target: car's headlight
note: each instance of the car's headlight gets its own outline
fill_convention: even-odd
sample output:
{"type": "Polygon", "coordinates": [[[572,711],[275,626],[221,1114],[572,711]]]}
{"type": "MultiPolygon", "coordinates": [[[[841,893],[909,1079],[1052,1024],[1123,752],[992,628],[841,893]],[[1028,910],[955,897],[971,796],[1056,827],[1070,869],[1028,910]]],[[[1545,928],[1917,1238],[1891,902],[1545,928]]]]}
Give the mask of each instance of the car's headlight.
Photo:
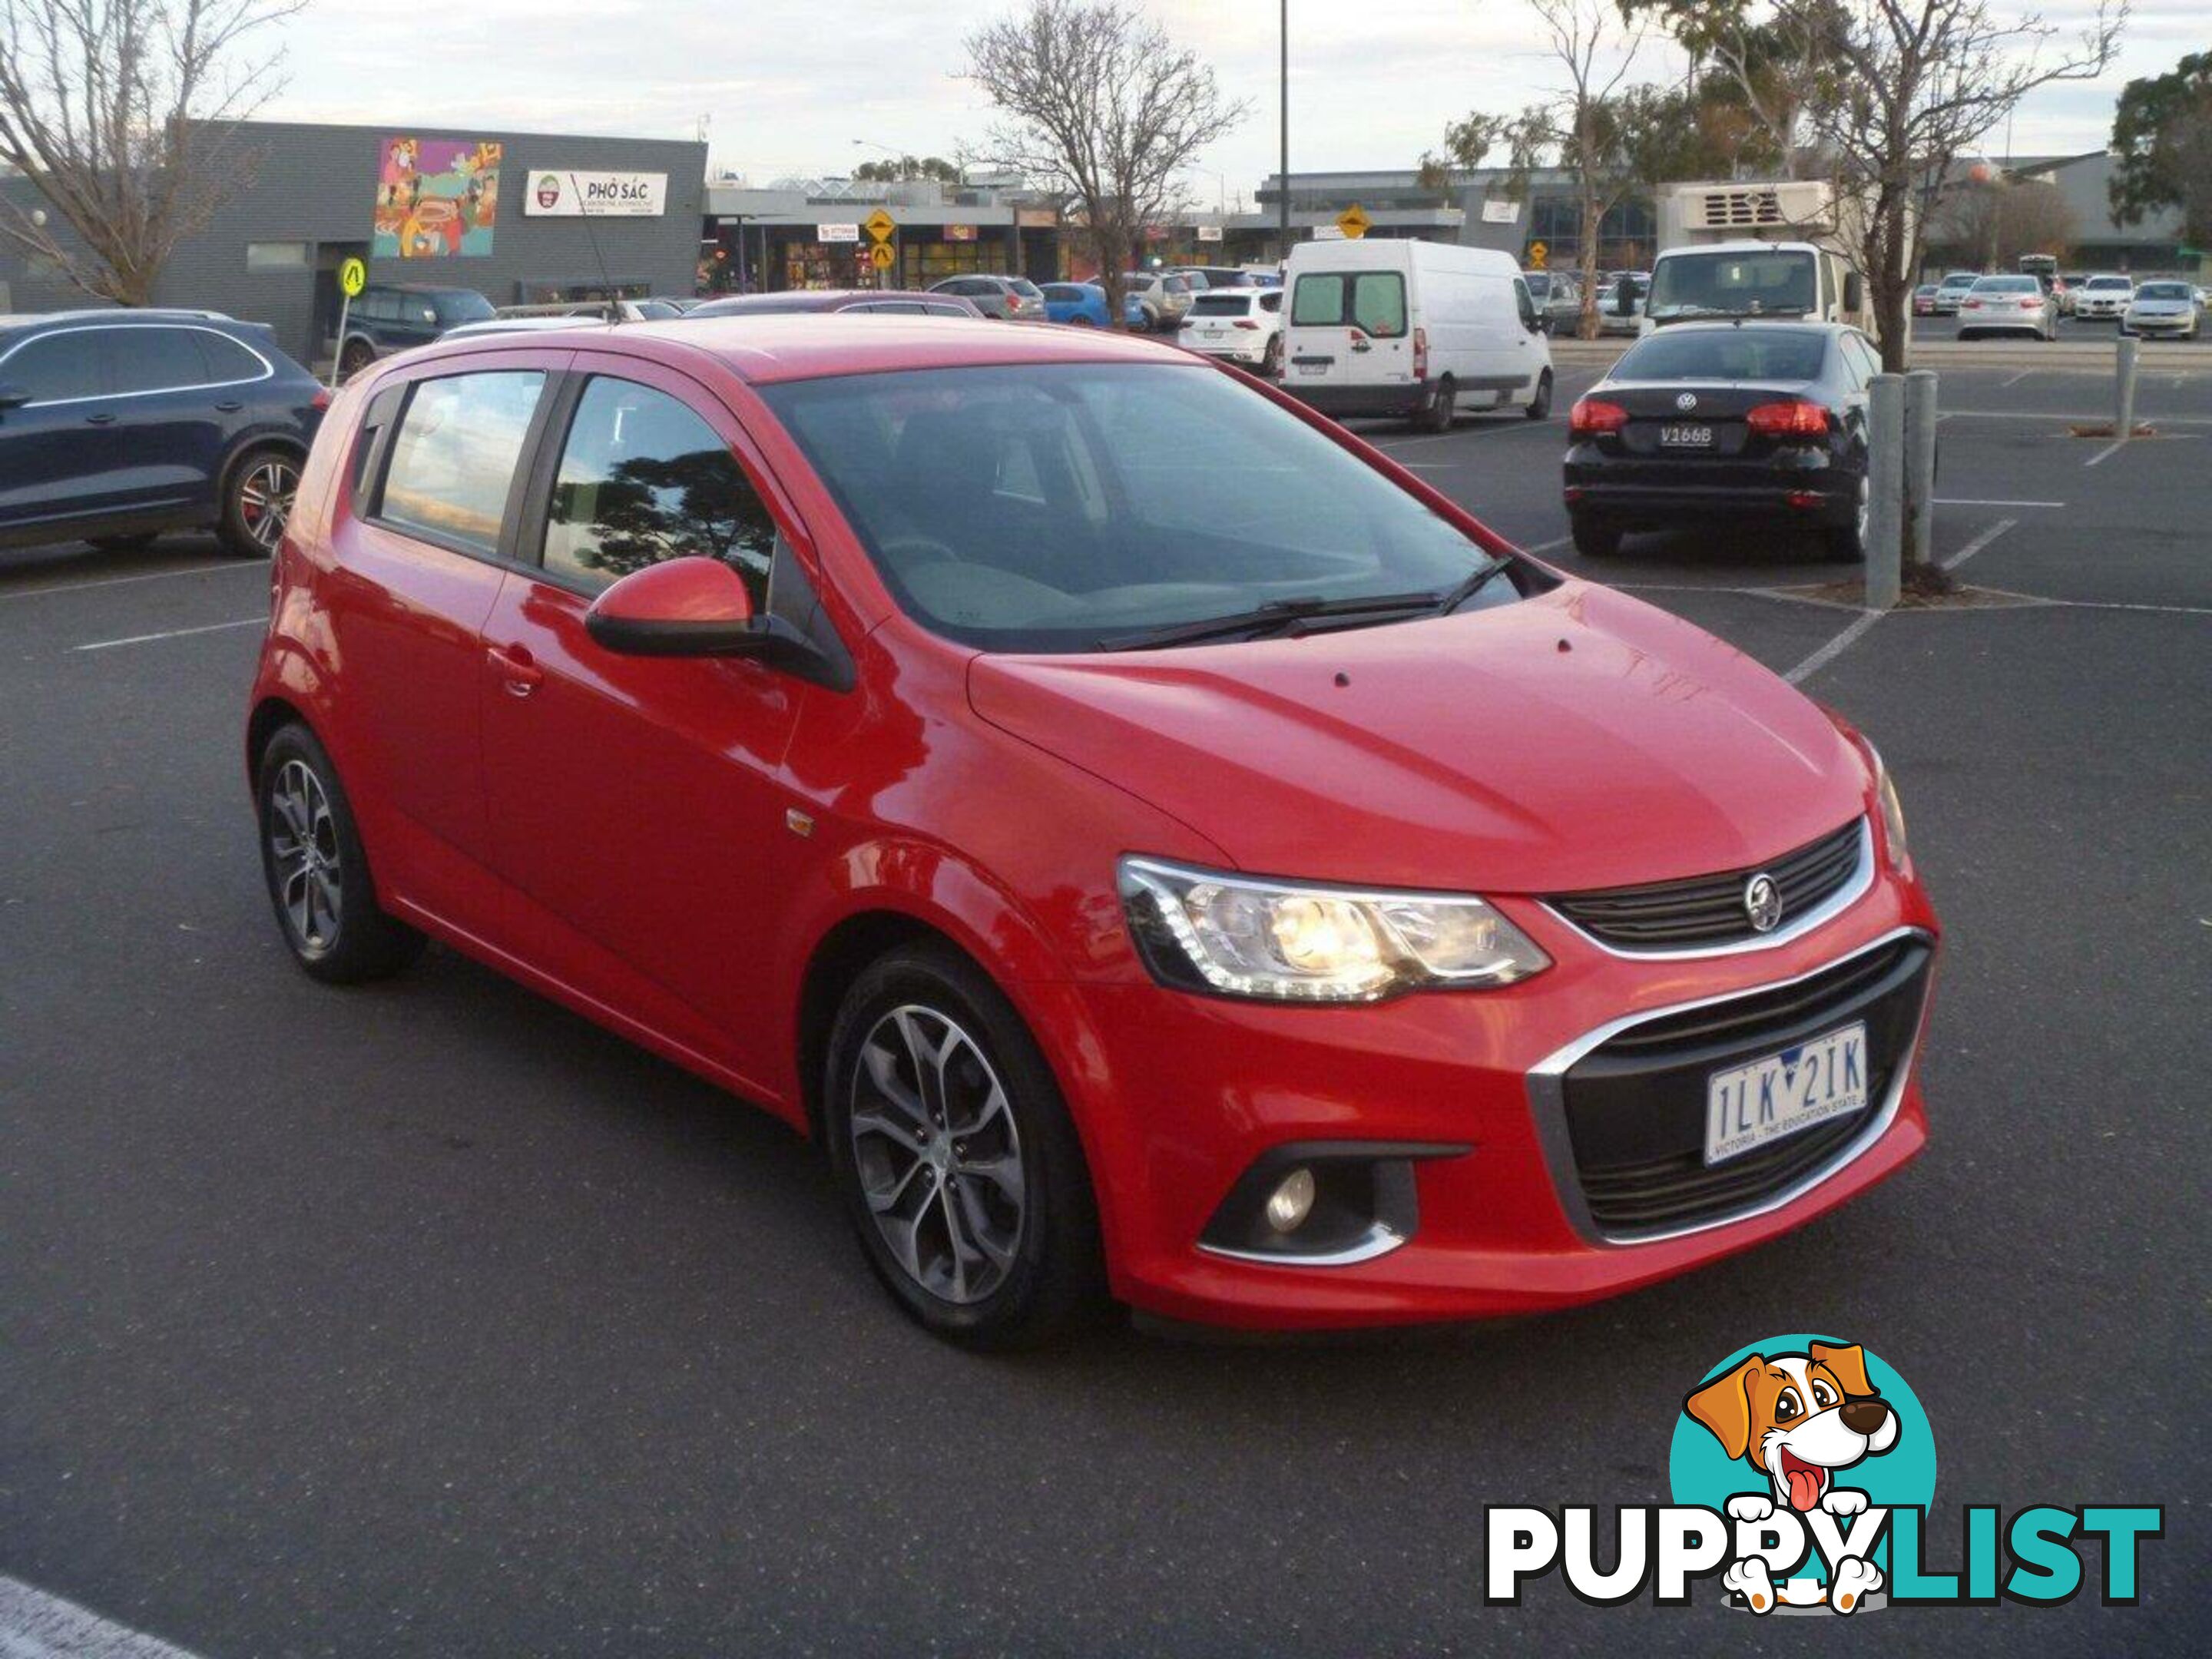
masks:
{"type": "Polygon", "coordinates": [[[1364,1003],[1420,987],[1494,987],[1520,980],[1549,967],[1551,960],[1514,925],[1479,896],[1370,891],[1277,883],[1129,856],[1119,866],[1120,891],[1132,932],[1153,973],[1166,983],[1231,995],[1291,1001],[1364,1003]]]}
{"type": "Polygon", "coordinates": [[[1906,826],[1899,794],[1881,756],[1873,744],[1861,738],[1875,767],[1878,799],[1883,821],[1888,859],[1893,868],[1902,872],[1909,866],[1906,826]]]}

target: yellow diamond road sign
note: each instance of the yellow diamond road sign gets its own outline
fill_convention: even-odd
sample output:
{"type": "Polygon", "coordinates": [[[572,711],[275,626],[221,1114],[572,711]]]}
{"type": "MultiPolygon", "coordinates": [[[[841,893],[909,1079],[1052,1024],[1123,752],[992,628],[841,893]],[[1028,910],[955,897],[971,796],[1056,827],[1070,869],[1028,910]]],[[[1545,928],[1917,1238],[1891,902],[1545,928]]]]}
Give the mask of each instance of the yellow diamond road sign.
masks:
{"type": "Polygon", "coordinates": [[[349,297],[357,297],[366,287],[367,273],[365,262],[357,258],[349,258],[343,262],[338,270],[339,284],[344,295],[349,297]]]}
{"type": "Polygon", "coordinates": [[[886,243],[879,242],[869,250],[869,257],[874,268],[879,270],[890,269],[896,260],[896,252],[886,243]]]}
{"type": "Polygon", "coordinates": [[[1528,263],[1531,268],[1540,270],[1546,269],[1548,252],[1547,245],[1540,240],[1530,243],[1528,249],[1528,263]]]}
{"type": "Polygon", "coordinates": [[[896,222],[887,212],[878,207],[863,222],[864,228],[873,240],[880,243],[888,240],[896,229],[896,222]]]}
{"type": "Polygon", "coordinates": [[[1358,203],[1348,207],[1334,222],[1346,238],[1355,240],[1363,237],[1370,227],[1372,222],[1358,203]]]}

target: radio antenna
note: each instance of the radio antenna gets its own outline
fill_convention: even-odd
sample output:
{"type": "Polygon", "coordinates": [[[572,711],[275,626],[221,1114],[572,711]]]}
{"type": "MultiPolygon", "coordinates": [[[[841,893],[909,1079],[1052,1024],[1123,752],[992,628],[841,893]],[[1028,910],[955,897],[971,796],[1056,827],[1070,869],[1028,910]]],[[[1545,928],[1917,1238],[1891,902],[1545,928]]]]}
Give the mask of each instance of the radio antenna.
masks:
{"type": "Polygon", "coordinates": [[[611,325],[617,325],[623,320],[620,301],[590,221],[592,215],[588,201],[581,189],[576,175],[573,170],[567,173],[572,190],[574,193],[595,262],[601,276],[605,305],[605,320],[611,325]]]}

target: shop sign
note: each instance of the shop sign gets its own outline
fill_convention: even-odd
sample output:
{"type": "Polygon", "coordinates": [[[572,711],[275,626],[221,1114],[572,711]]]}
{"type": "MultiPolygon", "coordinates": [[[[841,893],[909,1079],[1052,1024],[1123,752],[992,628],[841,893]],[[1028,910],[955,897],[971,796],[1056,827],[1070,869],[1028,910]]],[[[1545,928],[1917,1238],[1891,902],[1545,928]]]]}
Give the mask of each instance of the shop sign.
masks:
{"type": "Polygon", "coordinates": [[[817,226],[817,241],[823,243],[857,243],[860,239],[860,226],[856,222],[843,223],[821,223],[817,226]]]}
{"type": "Polygon", "coordinates": [[[1024,208],[1016,210],[1016,222],[1018,227],[1024,228],[1051,228],[1057,223],[1057,214],[1051,208],[1024,208]]]}
{"type": "Polygon", "coordinates": [[[608,172],[534,166],[526,168],[524,211],[529,216],[659,216],[664,213],[667,174],[657,173],[608,172]]]}
{"type": "Polygon", "coordinates": [[[1200,243],[1221,243],[1224,239],[1224,229],[1219,224],[1196,226],[1196,240],[1200,243]]]}
{"type": "Polygon", "coordinates": [[[944,240],[951,242],[973,242],[978,239],[978,227],[973,224],[948,223],[944,228],[944,240]]]}

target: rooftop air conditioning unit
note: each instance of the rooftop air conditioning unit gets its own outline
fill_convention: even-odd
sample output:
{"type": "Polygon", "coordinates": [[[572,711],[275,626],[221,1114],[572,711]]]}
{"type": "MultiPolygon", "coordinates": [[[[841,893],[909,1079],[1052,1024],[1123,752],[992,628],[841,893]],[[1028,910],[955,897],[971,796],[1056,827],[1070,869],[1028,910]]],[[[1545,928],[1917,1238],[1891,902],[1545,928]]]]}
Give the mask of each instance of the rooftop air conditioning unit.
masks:
{"type": "Polygon", "coordinates": [[[1790,181],[1776,183],[1718,185],[1694,193],[1688,203],[1688,224],[1694,228],[1756,234],[1761,231],[1797,229],[1826,223],[1831,216],[1832,198],[1829,185],[1818,181],[1790,181]]]}

